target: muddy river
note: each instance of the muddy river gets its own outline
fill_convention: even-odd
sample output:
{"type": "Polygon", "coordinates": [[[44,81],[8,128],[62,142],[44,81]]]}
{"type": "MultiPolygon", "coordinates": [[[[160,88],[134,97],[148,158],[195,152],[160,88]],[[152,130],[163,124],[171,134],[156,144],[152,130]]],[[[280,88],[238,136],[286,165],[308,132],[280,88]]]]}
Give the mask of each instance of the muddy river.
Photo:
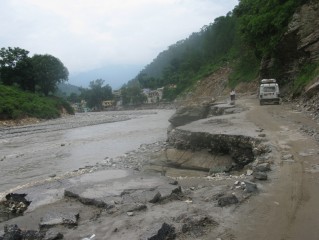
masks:
{"type": "Polygon", "coordinates": [[[137,148],[142,144],[147,144],[165,140],[166,138],[166,130],[169,125],[168,118],[173,114],[174,110],[144,110],[142,111],[130,111],[76,114],[75,116],[70,116],[55,120],[51,120],[34,125],[5,128],[0,128],[0,194],[6,191],[10,191],[20,189],[45,180],[54,176],[62,176],[68,173],[88,166],[92,166],[108,158],[114,158],[122,155],[137,148]]]}

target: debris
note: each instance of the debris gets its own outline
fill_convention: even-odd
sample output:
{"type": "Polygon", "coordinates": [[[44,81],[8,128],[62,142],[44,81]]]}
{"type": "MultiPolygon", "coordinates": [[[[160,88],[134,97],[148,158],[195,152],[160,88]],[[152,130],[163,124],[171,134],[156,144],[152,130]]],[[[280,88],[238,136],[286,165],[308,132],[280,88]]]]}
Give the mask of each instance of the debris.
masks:
{"type": "Polygon", "coordinates": [[[133,216],[134,214],[134,212],[127,212],[128,217],[129,216],[133,216]]]}
{"type": "Polygon", "coordinates": [[[239,202],[238,201],[237,197],[233,194],[227,194],[229,195],[221,196],[218,200],[218,206],[223,207],[229,205],[235,204],[239,202]]]}
{"type": "Polygon", "coordinates": [[[91,237],[87,238],[83,238],[82,240],[89,240],[95,238],[95,234],[94,233],[91,237]]]}
{"type": "Polygon", "coordinates": [[[262,180],[267,180],[268,177],[266,173],[262,172],[254,172],[253,175],[255,179],[262,180]]]}
{"type": "Polygon", "coordinates": [[[244,184],[245,182],[245,188],[246,192],[250,193],[258,191],[257,190],[257,184],[254,183],[249,181],[245,181],[244,184]]]}

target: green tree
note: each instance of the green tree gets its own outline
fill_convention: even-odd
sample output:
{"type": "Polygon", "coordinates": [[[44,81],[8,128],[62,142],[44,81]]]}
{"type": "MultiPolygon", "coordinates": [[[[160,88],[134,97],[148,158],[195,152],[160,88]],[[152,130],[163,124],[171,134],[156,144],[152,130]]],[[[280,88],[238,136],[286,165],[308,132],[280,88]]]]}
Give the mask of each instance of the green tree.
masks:
{"type": "Polygon", "coordinates": [[[23,90],[29,90],[34,92],[35,88],[35,83],[33,79],[32,65],[29,56],[28,58],[29,51],[16,47],[13,48],[10,47],[6,48],[1,48],[0,53],[0,80],[3,84],[8,85],[18,84],[23,90]]]}
{"type": "Polygon", "coordinates": [[[72,103],[75,103],[80,102],[80,96],[79,95],[75,93],[71,93],[67,98],[68,101],[72,103]]]}
{"type": "Polygon", "coordinates": [[[113,98],[112,89],[108,84],[104,86],[103,86],[105,81],[101,79],[96,79],[98,80],[91,81],[89,87],[89,89],[82,89],[82,96],[87,102],[88,107],[97,109],[98,110],[102,110],[102,102],[106,100],[112,100],[113,98]]]}
{"type": "Polygon", "coordinates": [[[133,85],[131,86],[123,86],[121,89],[122,103],[124,106],[131,105],[139,105],[143,103],[147,100],[147,98],[142,92],[141,88],[137,85],[133,85]]]}
{"type": "Polygon", "coordinates": [[[302,4],[307,2],[310,0],[271,0],[267,1],[261,0],[240,0],[238,5],[234,10],[235,15],[239,18],[240,30],[247,42],[256,50],[257,56],[261,58],[263,55],[270,54],[272,50],[274,50],[285,31],[286,31],[288,23],[296,9],[298,7],[302,4]]]}
{"type": "Polygon", "coordinates": [[[43,93],[46,97],[51,93],[52,93],[56,90],[57,84],[68,80],[68,76],[69,74],[68,70],[59,59],[51,55],[46,54],[42,55],[35,54],[31,59],[33,70],[33,76],[34,80],[39,88],[39,91],[43,93]]]}

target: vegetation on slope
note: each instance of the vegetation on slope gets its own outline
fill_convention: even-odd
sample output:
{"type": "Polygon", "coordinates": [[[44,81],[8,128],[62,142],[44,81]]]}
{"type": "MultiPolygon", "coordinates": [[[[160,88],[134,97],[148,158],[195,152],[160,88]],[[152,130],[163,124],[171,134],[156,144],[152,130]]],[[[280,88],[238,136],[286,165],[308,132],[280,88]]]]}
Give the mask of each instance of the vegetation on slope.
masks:
{"type": "Polygon", "coordinates": [[[73,110],[67,102],[61,99],[49,95],[54,93],[57,87],[57,84],[67,80],[69,74],[67,69],[60,60],[51,55],[46,54],[42,55],[36,54],[32,57],[28,57],[29,51],[17,47],[13,48],[9,47],[0,49],[0,119],[15,119],[27,117],[34,117],[46,119],[59,117],[62,110],[63,109],[72,114],[73,110]]]}
{"type": "Polygon", "coordinates": [[[235,87],[239,82],[246,81],[251,81],[257,77],[259,65],[259,61],[256,57],[253,50],[244,42],[238,30],[239,26],[237,17],[234,14],[230,13],[225,16],[217,18],[214,22],[202,28],[200,32],[191,34],[188,38],[173,45],[163,52],[147,66],[141,71],[134,81],[139,83],[142,88],[149,88],[153,89],[164,86],[164,98],[171,100],[183,92],[189,89],[199,80],[210,75],[220,67],[227,65],[232,67],[234,71],[230,78],[229,87],[235,87]]]}
{"type": "Polygon", "coordinates": [[[60,98],[54,97],[46,97],[24,91],[16,87],[5,86],[0,84],[0,119],[18,119],[28,117],[33,117],[43,119],[47,119],[56,118],[60,116],[62,111],[65,110],[70,114],[74,114],[73,110],[67,102],[60,98]]]}
{"type": "Polygon", "coordinates": [[[249,82],[254,80],[258,77],[261,60],[262,58],[271,56],[276,54],[275,49],[285,32],[294,12],[303,4],[310,0],[287,0],[283,1],[277,0],[266,1],[260,0],[240,0],[234,11],[229,13],[225,16],[216,18],[214,22],[202,28],[199,32],[191,34],[187,39],[177,42],[161,53],[148,65],[139,73],[137,77],[127,85],[130,86],[155,89],[164,86],[164,98],[171,100],[194,85],[199,80],[211,74],[220,67],[226,65],[234,69],[229,80],[229,87],[234,87],[241,82],[249,82]]]}

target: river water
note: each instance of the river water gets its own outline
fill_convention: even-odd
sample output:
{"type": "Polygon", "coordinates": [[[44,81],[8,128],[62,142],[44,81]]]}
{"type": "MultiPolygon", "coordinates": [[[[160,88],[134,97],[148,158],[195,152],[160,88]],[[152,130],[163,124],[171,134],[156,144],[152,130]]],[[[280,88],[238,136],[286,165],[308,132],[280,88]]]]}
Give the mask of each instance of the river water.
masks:
{"type": "Polygon", "coordinates": [[[165,140],[167,128],[169,125],[168,118],[173,114],[174,110],[144,110],[142,111],[132,111],[89,113],[78,114],[60,119],[47,121],[35,125],[6,128],[0,128],[0,193],[14,190],[29,186],[36,182],[44,181],[53,176],[61,176],[73,171],[102,162],[106,158],[114,158],[136,149],[142,144],[148,144],[165,140]]]}

